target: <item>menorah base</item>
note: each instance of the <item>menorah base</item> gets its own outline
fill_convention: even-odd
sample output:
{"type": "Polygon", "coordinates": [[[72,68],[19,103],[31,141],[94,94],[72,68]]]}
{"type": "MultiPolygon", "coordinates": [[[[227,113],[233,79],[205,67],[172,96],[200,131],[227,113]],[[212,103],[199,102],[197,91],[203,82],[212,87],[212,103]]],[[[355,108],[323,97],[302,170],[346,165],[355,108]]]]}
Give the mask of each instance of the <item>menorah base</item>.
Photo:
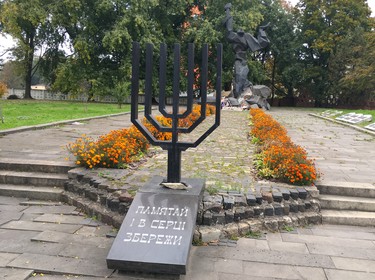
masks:
{"type": "Polygon", "coordinates": [[[169,149],[168,150],[168,165],[167,178],[166,182],[171,183],[177,183],[181,182],[181,150],[176,147],[169,149]]]}
{"type": "Polygon", "coordinates": [[[195,226],[198,207],[202,197],[205,181],[200,179],[183,179],[190,186],[185,190],[177,190],[167,189],[159,184],[163,181],[162,177],[157,176],[152,178],[149,182],[138,191],[128,212],[107,257],[107,264],[108,268],[131,272],[159,273],[164,274],[185,274],[195,226]]]}

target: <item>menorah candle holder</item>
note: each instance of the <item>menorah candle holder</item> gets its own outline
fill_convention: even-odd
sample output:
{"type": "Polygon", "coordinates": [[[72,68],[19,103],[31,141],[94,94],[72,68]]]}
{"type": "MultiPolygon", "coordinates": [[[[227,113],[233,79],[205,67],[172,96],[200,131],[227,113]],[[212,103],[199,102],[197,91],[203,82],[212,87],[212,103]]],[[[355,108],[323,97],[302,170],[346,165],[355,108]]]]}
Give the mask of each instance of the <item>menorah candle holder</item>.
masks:
{"type": "Polygon", "coordinates": [[[182,151],[196,147],[214,131],[220,124],[221,96],[222,70],[222,44],[217,44],[216,67],[216,96],[215,103],[216,111],[214,124],[194,142],[187,142],[178,140],[181,133],[190,133],[205,120],[206,116],[208,73],[208,45],[204,44],[202,50],[202,61],[199,73],[201,81],[200,91],[201,97],[201,108],[200,117],[189,127],[179,127],[179,120],[183,119],[190,115],[193,109],[194,95],[195,67],[194,58],[194,44],[190,43],[188,46],[187,77],[187,99],[186,110],[180,113],[180,82],[181,60],[181,48],[179,44],[175,44],[173,54],[174,58],[173,67],[172,108],[172,112],[168,112],[166,108],[167,62],[167,44],[160,44],[159,81],[159,111],[165,118],[170,118],[172,123],[171,127],[163,126],[152,114],[152,92],[153,54],[153,44],[146,44],[145,79],[145,92],[144,114],[147,120],[160,132],[171,133],[171,140],[160,140],[156,139],[139,118],[139,88],[140,60],[141,50],[138,42],[134,42],[132,53],[132,70],[131,93],[131,121],[136,126],[152,145],[160,146],[163,149],[168,151],[168,160],[167,183],[181,183],[181,157],[182,151]]]}

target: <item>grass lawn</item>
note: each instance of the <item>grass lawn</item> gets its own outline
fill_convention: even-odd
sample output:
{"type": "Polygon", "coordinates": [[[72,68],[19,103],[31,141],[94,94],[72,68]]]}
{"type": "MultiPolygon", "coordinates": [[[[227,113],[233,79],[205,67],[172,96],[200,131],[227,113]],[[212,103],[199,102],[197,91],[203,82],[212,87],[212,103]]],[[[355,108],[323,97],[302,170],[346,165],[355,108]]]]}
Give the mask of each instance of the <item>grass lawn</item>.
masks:
{"type": "Polygon", "coordinates": [[[121,113],[130,111],[130,105],[123,105],[121,109],[119,109],[117,104],[95,103],[72,102],[62,101],[22,100],[0,100],[0,106],[4,119],[4,123],[0,123],[0,130],[2,130],[24,126],[50,123],[51,122],[76,119],[110,114],[121,113]]]}

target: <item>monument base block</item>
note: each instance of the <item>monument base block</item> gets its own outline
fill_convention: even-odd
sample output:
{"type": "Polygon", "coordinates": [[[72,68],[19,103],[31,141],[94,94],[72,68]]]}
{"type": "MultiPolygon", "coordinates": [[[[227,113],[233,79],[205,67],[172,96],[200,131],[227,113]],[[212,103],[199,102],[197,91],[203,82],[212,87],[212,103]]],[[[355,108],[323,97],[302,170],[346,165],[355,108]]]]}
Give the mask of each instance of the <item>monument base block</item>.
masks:
{"type": "Polygon", "coordinates": [[[160,185],[163,179],[162,177],[153,177],[150,181],[138,191],[116,237],[107,257],[107,266],[111,269],[117,269],[123,271],[169,274],[185,274],[195,226],[198,206],[202,197],[205,181],[200,179],[184,179],[183,182],[187,183],[189,187],[185,190],[174,190],[168,189],[160,185]]]}

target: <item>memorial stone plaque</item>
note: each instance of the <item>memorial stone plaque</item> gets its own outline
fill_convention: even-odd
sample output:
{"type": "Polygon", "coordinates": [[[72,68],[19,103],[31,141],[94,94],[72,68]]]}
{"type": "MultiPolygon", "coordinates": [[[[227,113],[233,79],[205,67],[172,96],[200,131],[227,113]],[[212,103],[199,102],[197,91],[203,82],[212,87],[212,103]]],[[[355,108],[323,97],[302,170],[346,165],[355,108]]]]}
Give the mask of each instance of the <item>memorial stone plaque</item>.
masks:
{"type": "Polygon", "coordinates": [[[162,182],[162,177],[155,177],[138,191],[132,204],[125,218],[109,253],[107,259],[107,264],[108,268],[134,272],[160,273],[167,274],[186,274],[186,270],[190,248],[191,247],[198,207],[202,196],[204,185],[204,181],[199,179],[189,179],[183,180],[190,186],[185,190],[175,190],[167,189],[159,184],[162,182]]]}
{"type": "Polygon", "coordinates": [[[344,111],[332,110],[327,110],[321,113],[321,115],[325,117],[333,117],[339,114],[342,114],[343,112],[344,111]]]}
{"type": "Polygon", "coordinates": [[[336,118],[336,120],[338,120],[346,122],[353,124],[358,124],[362,122],[368,121],[368,122],[372,121],[372,116],[370,115],[356,114],[358,113],[352,112],[347,114],[346,114],[336,118]]]}
{"type": "Polygon", "coordinates": [[[372,123],[366,126],[365,127],[365,128],[370,130],[375,131],[375,123],[372,123]]]}

